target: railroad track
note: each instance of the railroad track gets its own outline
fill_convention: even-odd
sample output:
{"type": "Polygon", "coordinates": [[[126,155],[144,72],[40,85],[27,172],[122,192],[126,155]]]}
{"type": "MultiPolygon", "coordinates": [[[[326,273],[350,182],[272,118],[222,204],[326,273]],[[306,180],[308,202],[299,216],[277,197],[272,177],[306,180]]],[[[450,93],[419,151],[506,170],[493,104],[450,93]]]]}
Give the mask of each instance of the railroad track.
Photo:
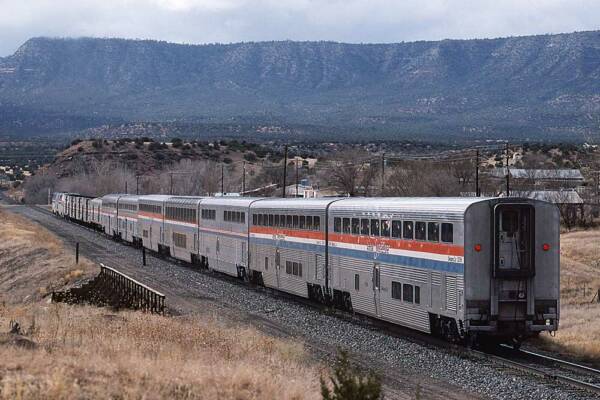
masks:
{"type": "MultiPolygon", "coordinates": [[[[568,361],[525,350],[516,351],[509,347],[503,346],[487,352],[471,350],[464,347],[449,344],[436,338],[420,334],[401,327],[393,327],[380,321],[337,311],[332,311],[338,318],[352,321],[360,325],[367,326],[374,330],[382,330],[387,334],[394,336],[399,336],[414,342],[443,350],[462,354],[466,357],[472,356],[479,359],[483,362],[487,361],[495,368],[521,372],[539,377],[551,385],[563,386],[567,385],[574,390],[585,393],[586,397],[591,393],[600,396],[600,370],[568,361]]],[[[97,244],[89,241],[86,245],[88,251],[101,256],[109,265],[119,267],[120,261],[118,254],[105,254],[97,244]]],[[[266,291],[272,296],[291,300],[291,296],[264,289],[258,289],[266,291]]],[[[44,214],[55,217],[49,210],[38,206],[31,206],[36,210],[44,214]]],[[[282,328],[265,319],[264,323],[268,326],[272,325],[271,330],[279,332],[282,328]]],[[[224,276],[216,278],[229,281],[241,285],[240,281],[224,276]]],[[[166,284],[162,282],[156,287],[160,290],[167,290],[166,284]]],[[[316,307],[309,301],[299,301],[308,307],[316,307]]],[[[183,264],[177,260],[169,259],[168,261],[178,264],[183,264]]],[[[94,231],[93,229],[77,224],[79,226],[90,231],[94,231]]],[[[322,351],[333,355],[333,351],[321,349],[322,351]]],[[[385,378],[391,378],[388,372],[385,378]]],[[[298,302],[298,298],[294,298],[294,302],[298,302]]],[[[398,376],[398,381],[404,380],[398,376]]],[[[204,273],[214,274],[202,271],[204,273]]]]}
{"type": "Polygon", "coordinates": [[[549,382],[559,385],[567,385],[576,389],[585,391],[587,393],[594,393],[600,396],[600,370],[592,368],[588,366],[527,350],[515,350],[511,347],[506,345],[501,345],[485,351],[475,350],[471,350],[471,354],[481,358],[490,359],[503,366],[540,377],[549,382]]]}

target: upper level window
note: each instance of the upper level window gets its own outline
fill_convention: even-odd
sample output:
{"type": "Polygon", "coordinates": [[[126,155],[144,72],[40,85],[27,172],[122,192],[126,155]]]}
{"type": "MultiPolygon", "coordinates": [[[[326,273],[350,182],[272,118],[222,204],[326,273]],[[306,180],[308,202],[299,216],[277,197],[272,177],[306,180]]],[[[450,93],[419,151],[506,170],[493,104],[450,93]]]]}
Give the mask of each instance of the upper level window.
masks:
{"type": "Polygon", "coordinates": [[[360,235],[360,220],[357,218],[352,218],[351,222],[351,226],[352,234],[358,235],[359,233],[360,235]]]}
{"type": "Polygon", "coordinates": [[[369,219],[361,219],[361,235],[369,235],[370,233],[370,226],[369,228],[370,223],[369,219]]]}
{"type": "Polygon", "coordinates": [[[348,234],[352,233],[351,232],[350,222],[350,218],[343,218],[342,223],[342,229],[343,233],[348,234]]]}
{"type": "Polygon", "coordinates": [[[453,224],[449,223],[442,223],[442,227],[441,238],[442,242],[449,243],[453,243],[453,224]]]}
{"type": "Polygon", "coordinates": [[[381,220],[381,236],[386,237],[390,237],[390,221],[388,220],[381,220]]]}
{"type": "Polygon", "coordinates": [[[424,222],[418,221],[416,222],[415,223],[415,239],[420,240],[426,240],[426,223],[424,222]]]}
{"type": "Polygon", "coordinates": [[[435,222],[429,222],[428,225],[427,237],[429,241],[435,242],[439,242],[439,223],[435,222]]]}
{"type": "Polygon", "coordinates": [[[391,236],[394,238],[400,238],[401,236],[401,221],[395,220],[392,221],[392,225],[391,236]]]}
{"type": "Polygon", "coordinates": [[[371,222],[371,236],[379,236],[380,234],[380,229],[379,220],[377,219],[372,219],[371,222]]]}
{"type": "Polygon", "coordinates": [[[334,219],[334,232],[337,233],[341,233],[341,227],[342,221],[341,223],[341,218],[337,217],[335,218],[334,219]]]}
{"type": "Polygon", "coordinates": [[[410,239],[410,240],[414,239],[414,229],[413,222],[411,221],[404,221],[403,224],[403,238],[406,239],[410,239]]]}

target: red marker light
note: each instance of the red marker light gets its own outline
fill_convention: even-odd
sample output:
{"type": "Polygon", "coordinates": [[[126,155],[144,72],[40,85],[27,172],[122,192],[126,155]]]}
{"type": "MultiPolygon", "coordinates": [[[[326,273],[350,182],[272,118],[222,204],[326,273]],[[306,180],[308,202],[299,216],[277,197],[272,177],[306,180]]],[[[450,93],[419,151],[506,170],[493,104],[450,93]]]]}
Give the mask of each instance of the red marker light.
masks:
{"type": "Polygon", "coordinates": [[[474,246],[474,250],[477,252],[479,252],[483,249],[482,248],[481,244],[477,244],[474,246]]]}
{"type": "Polygon", "coordinates": [[[544,243],[542,247],[544,251],[549,251],[550,249],[550,245],[548,243],[544,243]]]}

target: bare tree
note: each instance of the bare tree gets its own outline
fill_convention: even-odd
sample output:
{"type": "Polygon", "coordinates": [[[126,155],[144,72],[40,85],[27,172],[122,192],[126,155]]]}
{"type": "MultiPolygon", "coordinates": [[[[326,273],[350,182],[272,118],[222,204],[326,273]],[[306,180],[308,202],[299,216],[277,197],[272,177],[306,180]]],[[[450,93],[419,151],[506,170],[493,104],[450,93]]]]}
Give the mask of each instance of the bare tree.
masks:
{"type": "Polygon", "coordinates": [[[374,190],[375,179],[379,170],[378,160],[366,153],[358,150],[348,150],[340,152],[327,162],[322,170],[322,178],[338,191],[351,197],[362,194],[367,195],[371,194],[374,190]]]}

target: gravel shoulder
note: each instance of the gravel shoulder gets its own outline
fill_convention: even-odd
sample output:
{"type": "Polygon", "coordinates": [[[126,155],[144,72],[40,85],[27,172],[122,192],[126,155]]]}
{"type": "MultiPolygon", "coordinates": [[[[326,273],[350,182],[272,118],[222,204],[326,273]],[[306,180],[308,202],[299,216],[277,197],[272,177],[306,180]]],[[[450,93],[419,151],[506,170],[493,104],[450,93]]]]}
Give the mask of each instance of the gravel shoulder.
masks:
{"type": "Polygon", "coordinates": [[[370,327],[333,316],[286,298],[248,287],[216,274],[197,270],[149,255],[147,266],[141,266],[141,251],[112,241],[96,232],[59,219],[42,210],[25,206],[13,206],[6,209],[39,223],[73,246],[79,240],[81,253],[91,260],[113,267],[166,294],[168,307],[176,314],[209,314],[225,321],[245,322],[269,334],[303,341],[317,358],[328,360],[334,357],[338,347],[346,349],[357,362],[380,373],[384,383],[386,399],[414,399],[417,392],[425,399],[589,399],[590,395],[549,382],[541,381],[535,377],[504,368],[492,362],[477,360],[449,351],[421,344],[409,339],[393,336],[370,327]]]}

